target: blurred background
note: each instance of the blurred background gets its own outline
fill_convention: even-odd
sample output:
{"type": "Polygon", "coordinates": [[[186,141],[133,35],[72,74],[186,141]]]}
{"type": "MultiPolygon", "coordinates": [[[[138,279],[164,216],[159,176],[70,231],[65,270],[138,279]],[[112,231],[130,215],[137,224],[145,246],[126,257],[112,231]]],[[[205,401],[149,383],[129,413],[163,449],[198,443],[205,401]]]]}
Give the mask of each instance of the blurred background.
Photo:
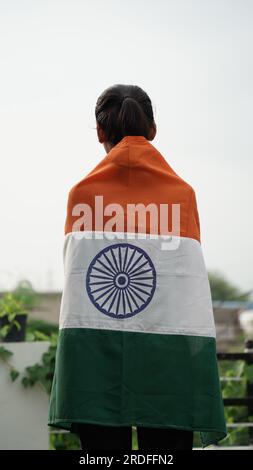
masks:
{"type": "MultiPolygon", "coordinates": [[[[253,291],[252,208],[253,141],[251,129],[253,100],[253,1],[246,0],[130,0],[126,2],[94,0],[0,0],[0,134],[1,177],[0,192],[1,216],[0,251],[0,336],[3,342],[13,341],[13,329],[27,342],[48,342],[50,351],[44,363],[23,378],[26,386],[42,383],[47,394],[51,386],[63,276],[62,254],[67,198],[69,189],[89,172],[105,155],[104,148],[97,141],[94,111],[97,98],[104,89],[116,83],[137,84],[151,96],[158,130],[153,145],[157,147],[175,171],[195,188],[200,218],[203,249],[211,286],[217,334],[218,353],[238,354],[252,349],[253,331],[253,291]],[[24,315],[24,331],[18,328],[24,315]]],[[[249,355],[241,360],[221,362],[224,396],[236,398],[251,395],[253,376],[251,360],[249,355]]],[[[252,445],[252,400],[238,408],[233,405],[226,410],[231,429],[226,445],[252,445]],[[235,426],[246,421],[250,426],[235,426]]],[[[69,448],[78,444],[65,435],[51,434],[50,448],[69,448]]],[[[2,346],[2,359],[7,362],[14,381],[19,379],[10,359],[2,346]]]]}

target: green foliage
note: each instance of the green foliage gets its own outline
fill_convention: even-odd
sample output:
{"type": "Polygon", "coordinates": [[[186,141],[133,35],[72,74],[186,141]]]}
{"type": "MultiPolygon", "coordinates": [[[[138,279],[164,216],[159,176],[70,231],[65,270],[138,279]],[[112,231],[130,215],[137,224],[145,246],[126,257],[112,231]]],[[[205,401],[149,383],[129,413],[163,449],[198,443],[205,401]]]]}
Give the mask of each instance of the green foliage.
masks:
{"type": "Polygon", "coordinates": [[[11,378],[13,382],[19,377],[20,373],[19,371],[14,368],[11,368],[10,375],[11,378]]]}
{"type": "Polygon", "coordinates": [[[1,346],[0,349],[0,359],[2,359],[4,361],[8,360],[13,354],[12,352],[8,350],[4,347],[1,346]]]}
{"type": "Polygon", "coordinates": [[[26,341],[43,340],[43,341],[48,340],[51,335],[53,334],[57,334],[58,332],[58,325],[49,323],[39,319],[29,318],[29,320],[27,324],[26,333],[26,341]]]}
{"type": "MultiPolygon", "coordinates": [[[[40,363],[37,363],[32,366],[26,368],[25,374],[22,379],[22,383],[25,387],[34,386],[37,382],[41,385],[48,394],[50,394],[54,372],[55,364],[55,359],[57,343],[57,335],[52,333],[51,337],[46,337],[43,333],[43,340],[45,339],[50,341],[50,345],[48,351],[43,354],[42,358],[40,363]]],[[[37,332],[38,335],[41,332],[37,332]]]]}
{"type": "MultiPolygon", "coordinates": [[[[40,331],[34,330],[31,328],[29,333],[30,335],[30,341],[49,341],[50,345],[48,351],[43,354],[40,363],[37,363],[32,366],[26,368],[25,373],[21,379],[22,384],[26,387],[33,386],[38,382],[49,395],[50,393],[54,373],[56,349],[57,345],[58,334],[53,333],[49,336],[44,333],[40,331]]],[[[0,347],[0,359],[5,362],[10,370],[10,376],[13,382],[20,376],[20,373],[9,364],[8,359],[14,354],[3,347],[0,347]]],[[[55,325],[50,325],[44,322],[45,328],[49,330],[55,331],[55,325]]],[[[34,326],[39,326],[36,322],[34,326]]]]}
{"type": "Polygon", "coordinates": [[[80,444],[79,437],[75,434],[67,432],[67,433],[62,432],[58,432],[56,433],[50,434],[50,450],[80,450],[80,444]]]}
{"type": "Polygon", "coordinates": [[[228,430],[228,436],[222,441],[220,445],[223,446],[247,446],[249,443],[248,434],[248,430],[247,428],[243,428],[237,427],[239,428],[233,428],[228,430]]]}
{"type": "Polygon", "coordinates": [[[18,301],[22,303],[22,304],[26,310],[31,310],[37,305],[38,301],[38,297],[32,286],[31,282],[27,280],[21,280],[18,284],[13,292],[13,297],[18,301]]]}
{"type": "Polygon", "coordinates": [[[202,448],[202,443],[201,439],[200,432],[194,432],[193,437],[193,447],[196,448],[202,448]]]}
{"type": "Polygon", "coordinates": [[[18,320],[18,317],[27,313],[21,300],[17,300],[11,293],[6,293],[0,300],[0,338],[4,339],[6,337],[13,327],[16,327],[19,331],[20,327],[20,324],[18,320]],[[4,323],[5,319],[7,320],[7,323],[4,323]]]}
{"type": "Polygon", "coordinates": [[[2,360],[7,366],[9,368],[11,380],[14,381],[15,381],[20,374],[16,369],[12,367],[12,366],[8,361],[8,360],[12,355],[13,357],[13,352],[12,352],[8,350],[4,347],[0,347],[0,360],[2,360]]]}
{"type": "Polygon", "coordinates": [[[245,368],[245,376],[249,382],[249,383],[253,383],[253,365],[247,365],[246,363],[245,368]]]}
{"type": "Polygon", "coordinates": [[[224,301],[228,300],[233,301],[237,300],[244,301],[250,300],[250,292],[244,293],[232,283],[226,279],[223,275],[217,272],[213,271],[208,273],[211,291],[212,297],[213,300],[217,300],[224,301]]]}
{"type": "Polygon", "coordinates": [[[132,430],[132,449],[134,450],[138,450],[138,443],[137,434],[136,427],[133,427],[132,430]]]}
{"type": "MultiPolygon", "coordinates": [[[[220,376],[227,379],[226,381],[222,381],[222,394],[223,398],[236,398],[245,397],[246,395],[247,380],[251,380],[253,372],[253,365],[248,365],[243,361],[235,361],[231,363],[230,361],[223,361],[219,363],[220,376]],[[232,379],[240,379],[240,381],[234,380],[232,379]]],[[[228,428],[228,436],[219,444],[222,446],[232,446],[248,445],[248,428],[242,428],[238,427],[236,428],[228,428]]],[[[243,406],[227,406],[225,409],[225,414],[226,422],[230,424],[244,422],[251,422],[251,417],[248,416],[248,408],[243,406]]]]}
{"type": "Polygon", "coordinates": [[[9,322],[11,322],[17,317],[15,316],[22,315],[27,314],[27,313],[22,302],[16,299],[15,298],[11,293],[6,293],[0,300],[0,318],[7,317],[9,322]]]}

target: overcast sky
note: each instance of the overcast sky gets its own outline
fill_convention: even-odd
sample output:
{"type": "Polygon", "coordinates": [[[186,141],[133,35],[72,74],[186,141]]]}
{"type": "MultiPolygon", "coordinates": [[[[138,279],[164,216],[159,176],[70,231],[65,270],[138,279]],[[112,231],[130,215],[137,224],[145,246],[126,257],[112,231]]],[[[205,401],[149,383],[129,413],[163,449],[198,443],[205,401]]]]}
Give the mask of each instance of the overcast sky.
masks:
{"type": "Polygon", "coordinates": [[[202,233],[202,242],[207,268],[221,271],[232,281],[245,290],[253,288],[252,217],[253,134],[252,129],[253,85],[253,0],[247,0],[92,0],[32,0],[0,0],[0,140],[1,174],[0,290],[12,288],[19,279],[28,277],[39,290],[62,288],[63,279],[62,246],[67,197],[69,189],[95,166],[105,154],[104,148],[96,140],[94,109],[97,97],[107,87],[115,83],[138,84],[151,96],[158,128],[157,136],[153,142],[177,173],[195,188],[197,197],[202,233]]]}

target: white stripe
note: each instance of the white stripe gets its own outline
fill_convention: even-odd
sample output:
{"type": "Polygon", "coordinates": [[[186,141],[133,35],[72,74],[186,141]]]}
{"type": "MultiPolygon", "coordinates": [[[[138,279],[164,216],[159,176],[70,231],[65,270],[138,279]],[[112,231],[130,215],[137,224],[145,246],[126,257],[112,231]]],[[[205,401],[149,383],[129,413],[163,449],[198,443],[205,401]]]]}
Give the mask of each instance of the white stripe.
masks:
{"type": "MultiPolygon", "coordinates": [[[[193,239],[182,237],[171,237],[171,241],[177,249],[161,250],[161,244],[165,238],[161,236],[153,237],[148,235],[143,239],[138,239],[137,235],[129,240],[129,234],[113,234],[117,237],[113,241],[105,236],[101,239],[95,238],[94,232],[85,232],[85,236],[80,237],[80,233],[71,233],[66,236],[64,248],[65,283],[62,299],[60,317],[60,328],[90,328],[152,333],[190,335],[215,337],[215,329],[209,283],[200,243],[193,239]],[[118,267],[124,255],[129,262],[131,253],[135,257],[136,266],[128,268],[134,280],[130,292],[139,306],[143,303],[135,293],[145,300],[151,291],[150,271],[142,275],[143,270],[151,267],[144,257],[138,260],[140,252],[129,249],[127,253],[122,243],[129,244],[144,251],[152,261],[156,272],[156,286],[153,296],[147,306],[137,314],[128,318],[113,318],[100,311],[93,303],[87,292],[86,285],[87,271],[95,256],[107,247],[117,245],[114,253],[118,267]],[[121,245],[121,259],[118,254],[118,244],[121,245]],[[139,279],[138,275],[142,278],[140,284],[135,284],[139,279]]],[[[92,298],[103,294],[104,284],[93,285],[93,281],[108,283],[109,297],[111,290],[117,292],[111,281],[114,274],[113,261],[111,250],[107,254],[108,260],[103,257],[94,265],[96,270],[92,269],[93,278],[89,278],[91,292],[101,288],[92,298]]],[[[123,309],[123,293],[120,298],[120,308],[123,309]]],[[[125,300],[126,311],[130,309],[124,296],[125,300]]],[[[106,307],[108,310],[111,297],[110,296],[106,307]]],[[[101,304],[105,296],[97,302],[101,304]]],[[[130,305],[132,300],[128,295],[130,305]]]]}

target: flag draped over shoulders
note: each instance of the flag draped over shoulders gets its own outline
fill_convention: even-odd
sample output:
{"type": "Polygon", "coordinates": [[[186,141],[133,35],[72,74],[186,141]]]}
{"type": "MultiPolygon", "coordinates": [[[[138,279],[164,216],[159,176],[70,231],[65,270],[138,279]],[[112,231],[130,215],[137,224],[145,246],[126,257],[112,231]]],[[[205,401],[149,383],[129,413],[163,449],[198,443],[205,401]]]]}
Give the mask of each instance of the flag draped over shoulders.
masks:
{"type": "Polygon", "coordinates": [[[56,364],[49,409],[49,425],[69,430],[79,423],[89,423],[118,426],[135,425],[153,427],[168,427],[201,432],[203,446],[216,442],[226,436],[226,430],[216,356],[215,328],[209,284],[200,241],[200,226],[195,193],[191,186],[176,174],[156,148],[142,136],[125,136],[86,177],[70,190],[65,228],[64,259],[65,280],[62,298],[56,364]],[[174,234],[173,217],[179,222],[179,230],[174,234]]]}

